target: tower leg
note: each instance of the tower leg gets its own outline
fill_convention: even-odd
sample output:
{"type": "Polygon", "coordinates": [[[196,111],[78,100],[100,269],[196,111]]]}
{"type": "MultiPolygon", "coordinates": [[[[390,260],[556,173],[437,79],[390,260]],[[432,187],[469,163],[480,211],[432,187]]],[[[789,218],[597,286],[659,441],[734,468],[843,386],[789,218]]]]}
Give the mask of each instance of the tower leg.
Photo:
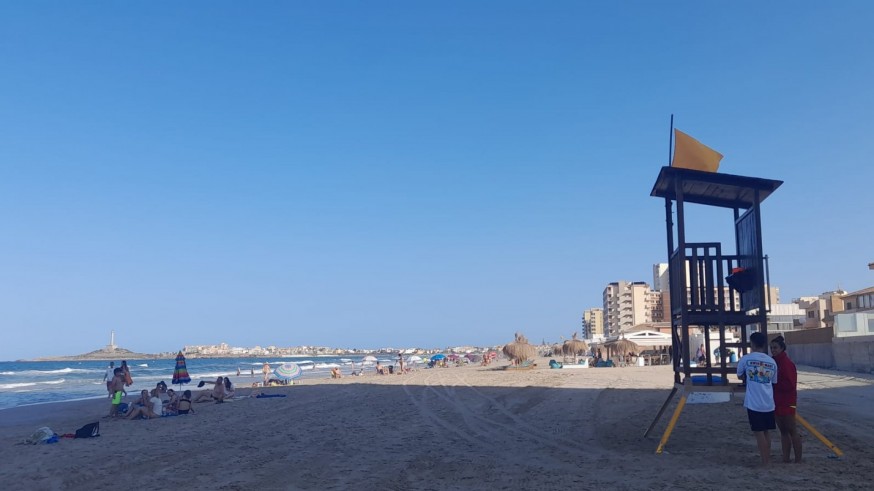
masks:
{"type": "Polygon", "coordinates": [[[669,423],[656,450],[656,454],[661,454],[663,449],[667,442],[674,428],[685,405],[687,397],[685,392],[681,397],[669,423]]]}
{"type": "Polygon", "coordinates": [[[795,419],[827,447],[838,457],[843,456],[843,452],[818,431],[808,422],[803,418],[796,412],[795,419]]]}
{"type": "Polygon", "coordinates": [[[671,391],[664,403],[663,403],[654,419],[647,429],[644,434],[644,438],[648,437],[649,433],[651,432],[662,416],[664,412],[675,395],[678,389],[677,389],[676,385],[671,391]]]}

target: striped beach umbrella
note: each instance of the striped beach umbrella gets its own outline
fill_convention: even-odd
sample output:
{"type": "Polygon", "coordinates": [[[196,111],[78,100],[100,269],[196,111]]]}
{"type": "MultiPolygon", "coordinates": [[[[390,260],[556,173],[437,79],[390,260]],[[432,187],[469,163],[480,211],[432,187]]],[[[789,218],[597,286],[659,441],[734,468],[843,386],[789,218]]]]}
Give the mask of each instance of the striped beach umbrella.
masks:
{"type": "Polygon", "coordinates": [[[187,370],[185,357],[180,351],[176,358],[176,364],[173,375],[172,380],[172,384],[180,384],[189,383],[191,380],[187,370]]]}
{"type": "Polygon", "coordinates": [[[300,366],[295,363],[284,363],[275,369],[274,372],[279,378],[284,379],[295,379],[301,376],[302,372],[300,366]]]}

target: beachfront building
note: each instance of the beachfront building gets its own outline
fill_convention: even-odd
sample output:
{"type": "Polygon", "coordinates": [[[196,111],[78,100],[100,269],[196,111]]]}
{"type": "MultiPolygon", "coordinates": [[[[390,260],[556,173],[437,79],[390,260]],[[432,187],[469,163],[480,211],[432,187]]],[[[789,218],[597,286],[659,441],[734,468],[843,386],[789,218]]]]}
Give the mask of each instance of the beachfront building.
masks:
{"type": "Polygon", "coordinates": [[[844,308],[842,313],[835,315],[835,321],[834,333],[835,337],[868,336],[874,335],[874,287],[870,287],[865,289],[845,294],[841,298],[844,308]]]}
{"type": "Polygon", "coordinates": [[[658,263],[653,265],[653,282],[652,289],[655,291],[666,292],[670,290],[668,267],[668,263],[658,263]]]}
{"type": "Polygon", "coordinates": [[[661,296],[658,292],[653,292],[646,282],[635,282],[619,281],[608,284],[603,291],[604,332],[605,336],[613,336],[638,324],[653,322],[653,312],[658,312],[659,317],[662,309],[661,296]]]}
{"type": "Polygon", "coordinates": [[[604,310],[601,308],[591,308],[584,311],[582,319],[582,323],[583,337],[590,340],[595,339],[600,339],[604,337],[604,310]]]}
{"type": "Polygon", "coordinates": [[[842,296],[847,295],[847,291],[837,290],[822,293],[818,296],[800,297],[792,301],[796,304],[805,312],[805,316],[802,326],[803,329],[826,328],[830,328],[834,327],[834,316],[838,313],[844,311],[844,306],[842,296]]]}
{"type": "Polygon", "coordinates": [[[772,304],[767,315],[767,329],[769,333],[781,333],[801,329],[805,318],[805,313],[797,303],[790,303],[788,304],[772,304]]]}

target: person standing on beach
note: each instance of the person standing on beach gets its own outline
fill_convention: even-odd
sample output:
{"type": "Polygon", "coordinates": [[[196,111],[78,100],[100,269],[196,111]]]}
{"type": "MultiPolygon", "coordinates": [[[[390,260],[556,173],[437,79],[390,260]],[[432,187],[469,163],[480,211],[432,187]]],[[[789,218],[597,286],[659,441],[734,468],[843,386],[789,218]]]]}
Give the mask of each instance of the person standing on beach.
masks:
{"type": "Polygon", "coordinates": [[[778,375],[777,383],[774,387],[775,415],[776,423],[781,435],[781,443],[783,462],[790,463],[790,456],[793,449],[795,454],[795,463],[800,463],[802,455],[802,444],[800,435],[798,431],[795,417],[797,402],[797,368],[786,352],[785,339],[781,336],[777,336],[770,344],[772,354],[778,368],[778,375]]]}
{"type": "Polygon", "coordinates": [[[125,359],[121,361],[121,367],[123,371],[124,381],[124,385],[128,387],[132,386],[132,380],[129,367],[125,359]]]}
{"type": "Polygon", "coordinates": [[[113,360],[111,361],[105,373],[104,378],[104,382],[106,383],[106,387],[109,397],[112,398],[113,394],[112,385],[114,377],[114,371],[115,369],[113,360]]]}
{"type": "Polygon", "coordinates": [[[737,375],[746,385],[746,391],[744,405],[747,409],[749,424],[755,436],[763,465],[768,465],[770,457],[770,439],[767,431],[776,429],[775,418],[775,408],[773,384],[777,383],[778,375],[778,368],[774,359],[767,355],[767,337],[762,332],[755,332],[750,335],[751,352],[742,357],[737,367],[737,375]]]}
{"type": "Polygon", "coordinates": [[[399,372],[397,373],[402,374],[404,373],[404,361],[402,353],[399,353],[398,356],[399,372]]]}
{"type": "Polygon", "coordinates": [[[117,416],[119,412],[118,410],[123,398],[125,394],[124,389],[124,373],[123,368],[114,368],[113,377],[109,384],[112,396],[109,417],[113,417],[117,416]]]}
{"type": "Polygon", "coordinates": [[[263,386],[267,386],[269,379],[269,375],[271,371],[270,366],[268,362],[265,362],[262,368],[263,376],[263,386]]]}

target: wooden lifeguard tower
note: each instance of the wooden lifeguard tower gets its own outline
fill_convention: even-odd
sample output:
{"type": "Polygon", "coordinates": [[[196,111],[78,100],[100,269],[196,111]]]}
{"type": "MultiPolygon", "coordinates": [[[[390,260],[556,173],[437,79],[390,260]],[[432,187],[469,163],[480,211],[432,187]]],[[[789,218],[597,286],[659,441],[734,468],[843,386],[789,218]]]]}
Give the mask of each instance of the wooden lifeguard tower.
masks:
{"type": "Polygon", "coordinates": [[[643,436],[648,436],[676,394],[681,393],[680,401],[657,449],[660,454],[690,394],[712,392],[730,394],[739,384],[729,382],[729,378],[737,380],[726,351],[716,358],[711,347],[711,334],[719,336],[719,349],[736,351],[738,358],[749,351],[748,337],[751,332],[758,331],[767,335],[767,310],[761,215],[761,203],[781,185],[781,181],[666,166],[662,168],[650,195],[664,199],[666,223],[670,294],[670,316],[673,353],[674,387],[643,436]],[[719,242],[687,242],[684,216],[687,203],[732,209],[734,221],[734,253],[727,253],[719,242]],[[706,361],[701,365],[691,358],[695,348],[690,345],[693,330],[703,331],[706,361]],[[738,333],[738,340],[731,342],[727,341],[726,332],[738,333]],[[676,225],[672,220],[676,203],[676,225]]]}

